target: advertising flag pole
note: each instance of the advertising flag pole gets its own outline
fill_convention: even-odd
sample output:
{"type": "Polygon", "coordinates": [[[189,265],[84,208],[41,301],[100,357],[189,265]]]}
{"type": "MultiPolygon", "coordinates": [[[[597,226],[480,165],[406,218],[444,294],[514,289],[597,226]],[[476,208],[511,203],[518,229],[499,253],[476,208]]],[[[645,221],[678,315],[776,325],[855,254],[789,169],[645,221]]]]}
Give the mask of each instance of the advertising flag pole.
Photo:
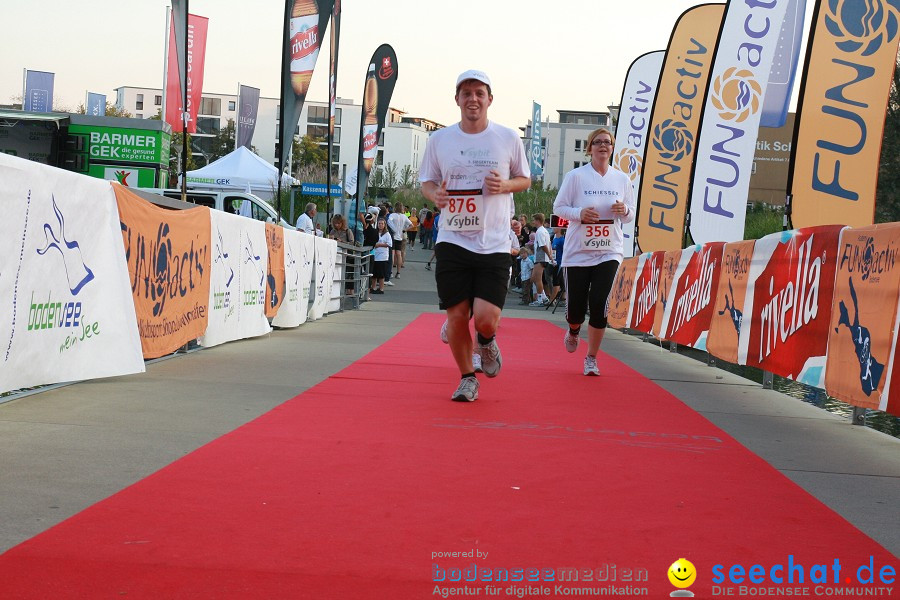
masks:
{"type": "Polygon", "coordinates": [[[183,109],[182,116],[182,145],[181,168],[181,200],[186,202],[186,178],[187,158],[188,142],[187,144],[188,126],[188,80],[187,72],[188,52],[189,46],[188,41],[190,16],[189,11],[189,0],[184,0],[185,12],[184,29],[184,57],[185,63],[182,67],[184,75],[183,80],[184,84],[182,92],[183,109]]]}

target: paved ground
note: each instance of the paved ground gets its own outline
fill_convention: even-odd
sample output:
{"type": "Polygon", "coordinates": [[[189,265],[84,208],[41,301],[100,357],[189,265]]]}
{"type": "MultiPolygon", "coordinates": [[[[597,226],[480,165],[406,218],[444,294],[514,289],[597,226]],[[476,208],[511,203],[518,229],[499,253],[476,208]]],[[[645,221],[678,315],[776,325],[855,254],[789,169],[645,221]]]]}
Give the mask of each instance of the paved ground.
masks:
{"type": "MultiPolygon", "coordinates": [[[[150,364],[147,373],[78,384],[0,404],[0,491],[0,552],[7,549],[136,481],[311,387],[383,343],[422,312],[437,312],[432,273],[424,270],[425,251],[411,251],[408,265],[385,295],[376,296],[359,310],[335,314],[292,330],[280,330],[261,338],[232,343],[150,364]]],[[[900,520],[896,519],[900,498],[900,440],[865,428],[851,426],[849,421],[726,372],[615,331],[608,332],[602,348],[667,389],[894,553],[900,556],[900,520]]],[[[564,327],[563,313],[518,305],[518,296],[510,294],[505,316],[548,320],[564,327]]],[[[616,398],[607,401],[640,402],[640,398],[616,398]]]]}

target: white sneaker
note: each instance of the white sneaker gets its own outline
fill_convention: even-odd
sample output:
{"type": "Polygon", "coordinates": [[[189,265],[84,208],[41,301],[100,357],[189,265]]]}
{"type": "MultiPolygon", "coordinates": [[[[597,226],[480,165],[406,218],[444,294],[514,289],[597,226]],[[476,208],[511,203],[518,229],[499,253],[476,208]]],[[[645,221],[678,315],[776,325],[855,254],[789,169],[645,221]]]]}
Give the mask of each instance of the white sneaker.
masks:
{"type": "Polygon", "coordinates": [[[579,337],[576,335],[572,335],[568,329],[565,334],[564,340],[565,348],[569,353],[574,353],[577,349],[579,341],[579,337]]]}
{"type": "Polygon", "coordinates": [[[463,402],[474,402],[478,397],[479,382],[473,377],[466,377],[461,379],[458,388],[451,397],[452,401],[463,402]]]}
{"type": "Polygon", "coordinates": [[[389,286],[394,286],[394,283],[391,281],[386,281],[385,284],[389,286]]]}
{"type": "Polygon", "coordinates": [[[448,320],[445,320],[441,327],[440,332],[440,337],[441,341],[445,344],[449,344],[448,331],[448,320]]]}
{"type": "Polygon", "coordinates": [[[477,353],[473,353],[472,360],[473,358],[473,368],[474,372],[479,373],[483,373],[481,356],[477,353]]]}
{"type": "Polygon", "coordinates": [[[599,376],[600,374],[595,357],[590,356],[586,356],[584,360],[584,367],[583,374],[586,376],[599,376]]]}
{"type": "Polygon", "coordinates": [[[530,303],[529,306],[534,307],[543,307],[548,305],[549,304],[549,300],[544,297],[545,298],[540,298],[530,303]]]}
{"type": "Polygon", "coordinates": [[[502,359],[499,348],[495,339],[485,346],[479,343],[475,343],[475,353],[479,353],[481,360],[483,373],[488,377],[492,378],[497,376],[501,367],[502,359]]]}

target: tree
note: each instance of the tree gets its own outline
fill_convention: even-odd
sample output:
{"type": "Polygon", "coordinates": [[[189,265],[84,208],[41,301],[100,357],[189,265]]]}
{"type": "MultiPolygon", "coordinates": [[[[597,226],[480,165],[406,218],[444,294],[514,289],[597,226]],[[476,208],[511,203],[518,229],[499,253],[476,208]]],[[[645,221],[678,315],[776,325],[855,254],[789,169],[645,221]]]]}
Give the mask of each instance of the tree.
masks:
{"type": "Polygon", "coordinates": [[[229,118],[225,127],[220,129],[216,136],[210,142],[208,151],[205,153],[209,162],[212,162],[228,154],[234,150],[236,133],[234,120],[229,118]]]}
{"type": "Polygon", "coordinates": [[[875,223],[900,221],[900,59],[898,59],[893,76],[886,114],[880,161],[876,196],[875,223]]]}
{"type": "Polygon", "coordinates": [[[324,170],[327,164],[327,148],[321,145],[325,140],[312,136],[304,135],[301,139],[294,138],[293,153],[293,163],[295,172],[301,167],[320,166],[324,170]]]}

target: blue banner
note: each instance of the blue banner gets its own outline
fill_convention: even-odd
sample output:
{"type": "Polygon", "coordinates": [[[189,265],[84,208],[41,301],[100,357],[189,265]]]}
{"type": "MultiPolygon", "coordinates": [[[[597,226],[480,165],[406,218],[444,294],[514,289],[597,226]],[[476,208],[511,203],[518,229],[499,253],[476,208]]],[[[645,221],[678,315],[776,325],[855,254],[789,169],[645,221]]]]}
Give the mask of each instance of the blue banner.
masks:
{"type": "MultiPolygon", "coordinates": [[[[302,183],[301,192],[302,195],[317,196],[327,196],[327,188],[326,184],[308,183],[302,183]]],[[[340,185],[331,185],[331,195],[341,197],[342,195],[342,189],[340,185]]]]}
{"type": "Polygon", "coordinates": [[[780,32],[780,37],[771,69],[762,108],[760,127],[782,127],[786,121],[792,89],[798,64],[801,40],[803,36],[806,6],[806,0],[789,0],[780,32]]]}
{"type": "Polygon", "coordinates": [[[54,73],[37,71],[26,70],[25,81],[25,90],[23,96],[23,110],[30,112],[51,112],[53,103],[54,73]]]}
{"type": "Polygon", "coordinates": [[[537,179],[542,178],[543,174],[542,140],[541,123],[541,107],[538,103],[533,102],[531,137],[531,144],[529,154],[530,169],[532,177],[537,179]]]}
{"type": "Polygon", "coordinates": [[[106,108],[106,96],[102,94],[87,92],[87,102],[85,108],[85,114],[92,116],[105,116],[106,108]]]}

